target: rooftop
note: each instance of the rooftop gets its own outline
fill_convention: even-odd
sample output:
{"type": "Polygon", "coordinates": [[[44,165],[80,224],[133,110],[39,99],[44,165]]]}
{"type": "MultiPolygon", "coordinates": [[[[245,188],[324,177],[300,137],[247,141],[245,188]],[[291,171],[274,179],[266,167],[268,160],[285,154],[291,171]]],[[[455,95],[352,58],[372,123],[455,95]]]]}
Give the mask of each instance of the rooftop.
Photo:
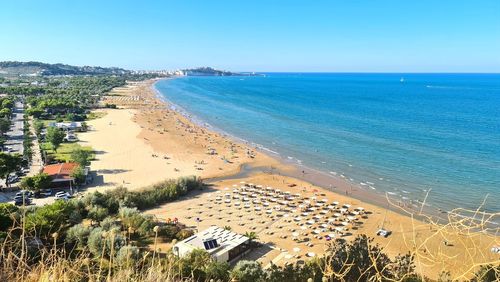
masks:
{"type": "Polygon", "coordinates": [[[211,226],[211,227],[188,238],[181,242],[197,248],[205,249],[209,252],[213,252],[220,249],[220,247],[227,249],[231,249],[248,241],[249,239],[248,237],[233,232],[217,226],[211,226]],[[216,240],[216,245],[212,244],[213,240],[216,240]]]}
{"type": "Polygon", "coordinates": [[[61,180],[69,180],[74,179],[70,176],[73,171],[78,165],[77,163],[67,162],[69,163],[61,163],[48,165],[44,167],[43,172],[44,173],[46,173],[52,177],[54,181],[61,180]]]}

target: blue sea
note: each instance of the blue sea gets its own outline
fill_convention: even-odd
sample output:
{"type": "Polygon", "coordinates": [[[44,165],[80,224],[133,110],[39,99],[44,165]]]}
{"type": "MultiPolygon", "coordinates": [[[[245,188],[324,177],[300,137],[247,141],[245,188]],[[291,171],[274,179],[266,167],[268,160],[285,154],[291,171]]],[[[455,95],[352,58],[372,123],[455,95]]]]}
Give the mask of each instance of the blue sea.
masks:
{"type": "Polygon", "coordinates": [[[421,201],[431,188],[427,201],[431,207],[447,210],[459,208],[477,209],[486,197],[483,211],[500,212],[500,74],[350,74],[328,73],[266,73],[265,76],[241,77],[184,77],[157,82],[156,87],[162,96],[197,119],[229,134],[259,145],[291,162],[322,171],[335,177],[342,177],[364,189],[390,195],[403,201],[421,201]]]}

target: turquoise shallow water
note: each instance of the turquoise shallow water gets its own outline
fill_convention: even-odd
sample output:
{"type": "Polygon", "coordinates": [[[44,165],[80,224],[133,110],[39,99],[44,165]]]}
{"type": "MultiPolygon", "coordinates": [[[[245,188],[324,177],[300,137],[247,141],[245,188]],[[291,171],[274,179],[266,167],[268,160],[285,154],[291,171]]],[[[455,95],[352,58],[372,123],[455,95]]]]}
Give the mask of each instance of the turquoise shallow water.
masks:
{"type": "Polygon", "coordinates": [[[403,201],[421,201],[427,190],[433,188],[427,201],[431,206],[448,209],[459,207],[476,209],[488,194],[484,210],[500,212],[500,75],[488,74],[322,74],[270,73],[260,77],[185,77],[157,82],[156,88],[166,99],[179,106],[199,120],[230,134],[255,143],[279,154],[284,159],[335,175],[342,176],[363,188],[378,193],[387,193],[403,201]]]}

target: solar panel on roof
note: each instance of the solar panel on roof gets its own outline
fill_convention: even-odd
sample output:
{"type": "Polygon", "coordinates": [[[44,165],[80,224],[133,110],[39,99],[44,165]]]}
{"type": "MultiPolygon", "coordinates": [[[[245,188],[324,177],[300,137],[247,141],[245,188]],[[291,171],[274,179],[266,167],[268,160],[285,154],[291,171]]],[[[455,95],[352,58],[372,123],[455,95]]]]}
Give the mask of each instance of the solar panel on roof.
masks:
{"type": "Polygon", "coordinates": [[[216,239],[208,239],[210,240],[203,241],[204,246],[206,250],[208,250],[218,247],[218,243],[217,243],[216,239]]]}

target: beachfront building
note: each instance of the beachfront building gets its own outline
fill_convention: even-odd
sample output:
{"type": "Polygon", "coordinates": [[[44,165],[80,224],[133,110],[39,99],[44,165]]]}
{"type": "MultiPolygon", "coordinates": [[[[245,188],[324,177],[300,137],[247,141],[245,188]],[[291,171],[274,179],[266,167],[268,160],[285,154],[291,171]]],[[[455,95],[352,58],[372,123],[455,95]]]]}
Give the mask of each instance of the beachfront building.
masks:
{"type": "Polygon", "coordinates": [[[211,226],[211,227],[188,238],[174,245],[173,250],[174,254],[181,257],[185,256],[195,249],[201,249],[206,250],[217,262],[228,262],[230,263],[235,261],[242,257],[249,249],[250,239],[247,237],[216,226],[211,226]]]}
{"type": "MultiPolygon", "coordinates": [[[[43,172],[49,175],[52,179],[51,188],[56,189],[70,189],[75,186],[75,179],[71,176],[73,171],[79,165],[76,163],[69,162],[67,163],[60,163],[48,165],[43,168],[43,172]]],[[[87,179],[88,169],[84,169],[85,179],[87,179]]]]}
{"type": "Polygon", "coordinates": [[[53,122],[48,124],[51,127],[56,127],[60,129],[62,129],[66,131],[85,131],[85,127],[82,122],[53,122]]]}

